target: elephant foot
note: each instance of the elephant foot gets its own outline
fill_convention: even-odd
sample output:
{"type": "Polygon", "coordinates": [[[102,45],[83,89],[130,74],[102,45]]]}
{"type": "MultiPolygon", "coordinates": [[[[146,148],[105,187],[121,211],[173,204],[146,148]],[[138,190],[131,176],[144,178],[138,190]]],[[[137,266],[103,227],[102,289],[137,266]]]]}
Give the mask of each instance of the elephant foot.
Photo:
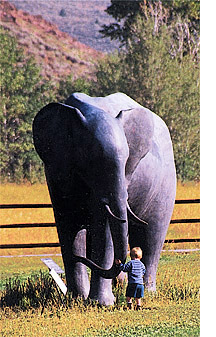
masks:
{"type": "Polygon", "coordinates": [[[96,301],[101,305],[106,305],[106,306],[110,305],[114,305],[115,301],[115,298],[112,292],[111,282],[108,282],[111,284],[107,287],[92,287],[92,288],[89,295],[90,299],[96,301]]]}
{"type": "Polygon", "coordinates": [[[86,267],[80,263],[76,265],[78,266],[74,266],[73,274],[71,273],[70,275],[66,274],[66,280],[68,291],[72,293],[74,298],[80,297],[84,299],[88,299],[90,289],[90,285],[86,267]]]}
{"type": "Polygon", "coordinates": [[[112,292],[112,279],[105,279],[101,277],[96,273],[93,272],[91,276],[91,283],[89,297],[92,300],[97,301],[100,305],[104,305],[108,306],[110,305],[114,305],[115,301],[115,298],[112,292]]]}
{"type": "Polygon", "coordinates": [[[81,289],[79,288],[78,290],[73,287],[68,287],[68,286],[67,284],[68,290],[68,292],[71,293],[71,294],[74,299],[81,298],[84,300],[87,300],[89,293],[89,291],[83,288],[81,289]]]}
{"type": "Polygon", "coordinates": [[[147,283],[146,286],[146,290],[149,292],[156,293],[156,283],[147,283]]]}
{"type": "Polygon", "coordinates": [[[115,301],[115,298],[113,294],[111,293],[112,294],[107,295],[109,294],[100,294],[96,296],[92,297],[89,298],[93,301],[96,301],[98,304],[107,306],[114,305],[115,301]]]}
{"type": "Polygon", "coordinates": [[[152,292],[152,293],[156,292],[156,267],[152,268],[152,266],[148,267],[148,265],[146,266],[147,272],[145,275],[144,280],[145,287],[148,292],[152,292]]]}

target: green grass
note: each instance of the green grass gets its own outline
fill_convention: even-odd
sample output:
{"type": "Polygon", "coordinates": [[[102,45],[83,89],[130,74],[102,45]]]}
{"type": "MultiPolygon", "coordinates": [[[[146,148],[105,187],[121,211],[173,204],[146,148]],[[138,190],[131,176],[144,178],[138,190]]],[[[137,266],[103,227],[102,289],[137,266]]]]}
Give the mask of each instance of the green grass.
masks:
{"type": "Polygon", "coordinates": [[[83,310],[82,306],[78,306],[67,310],[63,309],[59,310],[50,309],[44,311],[42,316],[38,310],[34,310],[26,312],[11,312],[8,310],[4,310],[4,318],[2,315],[2,336],[19,336],[56,337],[65,336],[69,337],[82,336],[88,337],[93,336],[161,336],[199,336],[199,315],[197,303],[191,303],[187,301],[177,304],[172,302],[166,303],[154,302],[154,306],[144,309],[140,312],[132,311],[126,311],[119,309],[100,308],[96,307],[83,310]]]}
{"type": "MultiPolygon", "coordinates": [[[[10,279],[15,280],[13,279],[18,279],[21,281],[25,281],[30,277],[34,275],[39,275],[40,271],[45,272],[48,270],[41,260],[42,256],[40,257],[24,257],[4,258],[0,258],[0,273],[1,277],[0,282],[0,290],[3,290],[5,282],[10,278],[10,279]]],[[[55,256],[51,257],[57,264],[63,268],[63,262],[61,257],[55,256]]]]}
{"type": "MultiPolygon", "coordinates": [[[[120,329],[113,331],[100,330],[95,336],[114,337],[120,336],[124,337],[135,336],[143,337],[152,336],[160,336],[162,337],[167,336],[165,337],[172,336],[178,337],[189,336],[199,336],[200,334],[200,329],[197,327],[193,327],[186,325],[172,326],[172,324],[161,324],[163,325],[158,325],[154,327],[147,327],[139,326],[132,328],[128,328],[120,329]]],[[[86,334],[83,336],[88,337],[92,336],[92,332],[91,331],[90,334],[86,334]]]]}
{"type": "MultiPolygon", "coordinates": [[[[81,300],[73,300],[67,295],[63,306],[55,287],[50,278],[47,269],[40,260],[41,257],[1,259],[1,266],[3,274],[2,285],[2,296],[0,316],[2,336],[42,337],[79,336],[87,337],[96,336],[142,336],[199,336],[199,252],[184,254],[162,253],[159,265],[157,279],[157,293],[153,295],[145,291],[145,298],[142,305],[142,311],[126,311],[125,287],[118,286],[114,291],[115,296],[119,298],[114,306],[108,307],[99,306],[95,303],[85,302],[81,300]]],[[[63,267],[61,257],[52,257],[62,267],[63,267]]]]}

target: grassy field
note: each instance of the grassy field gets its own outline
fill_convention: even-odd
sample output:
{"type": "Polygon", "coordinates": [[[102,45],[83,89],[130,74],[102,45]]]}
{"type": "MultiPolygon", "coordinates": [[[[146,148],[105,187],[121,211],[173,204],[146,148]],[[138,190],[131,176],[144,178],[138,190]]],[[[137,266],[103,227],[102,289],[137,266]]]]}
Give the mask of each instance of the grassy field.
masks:
{"type": "MultiPolygon", "coordinates": [[[[161,254],[157,276],[157,293],[153,296],[146,292],[141,311],[127,311],[125,300],[125,287],[114,288],[114,293],[118,302],[112,307],[102,307],[81,302],[65,302],[71,305],[62,306],[55,288],[51,286],[49,294],[53,294],[54,302],[49,299],[42,315],[43,299],[43,294],[47,289],[48,276],[47,269],[40,260],[41,256],[32,256],[36,254],[53,254],[60,253],[60,249],[52,248],[43,249],[2,250],[1,255],[13,255],[30,254],[32,257],[1,257],[1,280],[0,285],[2,298],[0,312],[0,324],[1,336],[43,337],[76,336],[90,337],[95,336],[159,336],[163,337],[170,336],[199,336],[199,320],[200,256],[199,252],[184,253],[178,254],[166,251],[161,254]],[[8,303],[4,298],[14,299],[20,303],[16,306],[8,303]],[[42,271],[44,278],[40,277],[42,271]]],[[[49,203],[50,201],[46,185],[18,185],[9,184],[0,186],[1,203],[49,203]]],[[[55,242],[58,240],[55,228],[51,229],[1,229],[1,243],[55,242]]],[[[54,218],[51,209],[22,209],[18,210],[1,210],[1,223],[6,224],[14,223],[53,222],[54,218]]],[[[199,225],[183,224],[181,225],[170,225],[167,238],[200,237],[199,225]]],[[[173,219],[180,218],[199,218],[199,205],[176,205],[173,215],[173,219]]],[[[178,185],[177,199],[199,198],[199,184],[178,185]]],[[[199,247],[199,244],[187,244],[182,245],[176,244],[168,244],[163,248],[192,248],[199,247]]],[[[63,268],[62,256],[53,256],[54,260],[63,268]]]]}
{"type": "MultiPolygon", "coordinates": [[[[159,265],[157,279],[157,293],[154,297],[146,292],[142,305],[142,310],[138,312],[134,310],[126,311],[125,295],[125,287],[114,288],[114,293],[118,300],[116,305],[112,307],[101,307],[84,303],[81,301],[73,302],[68,306],[64,307],[60,305],[55,288],[50,289],[49,294],[53,292],[56,303],[47,301],[47,306],[41,315],[43,287],[38,290],[36,276],[40,275],[39,269],[43,269],[40,259],[35,257],[27,258],[3,258],[2,270],[10,275],[15,285],[15,274],[21,283],[21,289],[25,289],[25,295],[20,300],[20,305],[16,307],[3,305],[0,311],[2,336],[34,336],[41,337],[47,336],[51,337],[68,336],[160,336],[199,336],[199,251],[188,254],[176,254],[167,252],[162,254],[159,265]],[[31,302],[29,302],[29,288],[31,292],[31,302]],[[40,301],[39,305],[35,305],[36,299],[40,301]],[[17,266],[19,266],[19,273],[17,276],[17,266]],[[33,291],[34,286],[37,290],[33,291]]],[[[12,291],[10,297],[21,297],[16,287],[11,287],[12,291]]],[[[53,257],[56,262],[62,265],[61,257],[53,257]]],[[[1,294],[5,295],[4,289],[1,294]]]]}

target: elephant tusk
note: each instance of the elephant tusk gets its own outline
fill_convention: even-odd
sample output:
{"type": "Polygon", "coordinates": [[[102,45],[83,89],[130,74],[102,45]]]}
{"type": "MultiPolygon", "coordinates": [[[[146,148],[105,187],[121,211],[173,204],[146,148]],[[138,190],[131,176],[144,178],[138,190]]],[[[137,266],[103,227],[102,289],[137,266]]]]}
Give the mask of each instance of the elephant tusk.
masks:
{"type": "Polygon", "coordinates": [[[106,210],[109,214],[110,215],[116,220],[117,220],[122,223],[126,222],[126,220],[124,219],[122,219],[113,214],[108,204],[106,204],[104,205],[106,210]]]}
{"type": "Polygon", "coordinates": [[[149,224],[145,221],[136,216],[131,209],[128,203],[127,201],[127,203],[128,217],[135,222],[139,224],[143,224],[147,225],[149,224]]]}

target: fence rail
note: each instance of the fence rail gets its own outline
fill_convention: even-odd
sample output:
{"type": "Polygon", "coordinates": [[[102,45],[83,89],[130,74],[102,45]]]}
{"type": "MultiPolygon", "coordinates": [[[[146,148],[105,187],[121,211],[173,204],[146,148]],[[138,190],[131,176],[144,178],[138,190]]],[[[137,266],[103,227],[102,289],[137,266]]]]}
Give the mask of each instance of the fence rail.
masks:
{"type": "MultiPolygon", "coordinates": [[[[10,249],[31,248],[41,248],[60,247],[59,243],[31,243],[27,244],[1,244],[0,249],[10,249]]],[[[0,225],[0,229],[7,228],[7,229],[18,228],[40,228],[44,227],[48,228],[52,227],[56,227],[56,223],[32,223],[30,224],[26,223],[24,224],[6,224],[0,225]]],[[[32,208],[52,208],[52,204],[1,204],[0,209],[11,209],[32,208]]],[[[177,243],[196,242],[200,242],[200,238],[191,239],[189,238],[183,238],[181,239],[166,239],[164,243],[177,243]]],[[[200,219],[177,219],[169,221],[171,224],[178,223],[200,223],[200,219]]],[[[185,199],[181,200],[175,200],[175,204],[191,204],[200,203],[200,199],[185,199]]]]}
{"type": "MultiPolygon", "coordinates": [[[[30,243],[28,244],[4,244],[0,245],[0,249],[13,249],[30,248],[47,248],[60,247],[60,243],[30,243]]],[[[181,243],[190,242],[188,243],[196,242],[200,242],[200,240],[199,238],[191,239],[186,238],[184,239],[171,239],[165,240],[164,244],[165,243],[181,243]]]]}
{"type": "Polygon", "coordinates": [[[0,207],[0,209],[13,209],[34,208],[52,208],[52,204],[1,204],[0,207]]]}
{"type": "MultiPolygon", "coordinates": [[[[52,204],[0,204],[0,209],[11,209],[28,208],[52,208],[52,204]]],[[[182,199],[178,200],[175,200],[175,204],[189,204],[200,203],[200,199],[182,199]]]]}

